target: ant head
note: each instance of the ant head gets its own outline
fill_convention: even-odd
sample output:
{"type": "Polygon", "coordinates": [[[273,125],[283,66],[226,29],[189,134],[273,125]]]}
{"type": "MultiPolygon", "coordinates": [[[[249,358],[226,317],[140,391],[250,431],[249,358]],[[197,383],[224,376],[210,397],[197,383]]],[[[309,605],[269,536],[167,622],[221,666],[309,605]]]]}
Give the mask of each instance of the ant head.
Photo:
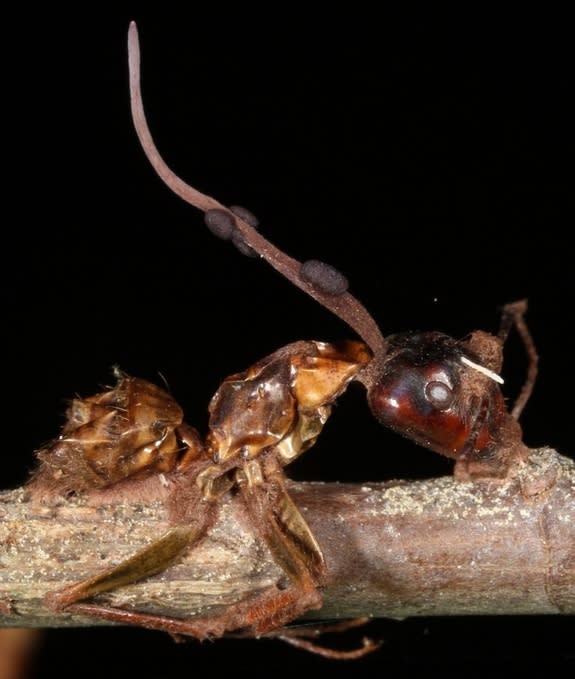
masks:
{"type": "MultiPolygon", "coordinates": [[[[486,450],[496,438],[501,419],[507,414],[498,385],[502,380],[494,371],[486,367],[484,359],[469,348],[469,342],[460,342],[438,332],[396,334],[388,338],[388,353],[368,388],[368,401],[373,414],[380,423],[434,451],[452,457],[458,457],[472,440],[475,449],[486,450]]],[[[501,343],[494,337],[482,332],[487,350],[501,349],[501,343]]]]}

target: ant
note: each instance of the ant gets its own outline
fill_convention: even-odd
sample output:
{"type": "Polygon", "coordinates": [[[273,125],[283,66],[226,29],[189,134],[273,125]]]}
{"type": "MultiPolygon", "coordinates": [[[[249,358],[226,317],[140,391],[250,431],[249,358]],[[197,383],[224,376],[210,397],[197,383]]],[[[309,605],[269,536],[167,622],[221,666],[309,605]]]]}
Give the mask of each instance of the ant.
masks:
{"type": "Polygon", "coordinates": [[[308,610],[322,607],[321,589],[327,582],[327,568],[320,546],[288,492],[283,468],[314,444],[330,414],[332,405],[353,380],[364,384],[371,413],[382,424],[432,450],[455,460],[454,475],[459,481],[502,481],[512,477],[527,454],[518,420],[535,384],[538,356],[524,320],[526,301],[505,305],[498,335],[475,331],[461,341],[438,332],[405,333],[384,337],[371,315],[349,291],[346,277],[328,264],[313,259],[302,263],[285,254],[257,232],[257,220],[246,208],[224,206],[185,183],[163,161],[153,141],[144,114],[140,86],[139,42],[135,23],[130,24],[128,43],[132,118],[141,144],[156,173],[177,195],[204,212],[206,225],[219,238],[232,241],[243,254],[262,257],[285,277],[342,320],[362,339],[332,344],[316,341],[300,341],[284,346],[241,373],[226,378],[210,402],[209,431],[205,440],[183,420],[182,409],[167,392],[150,383],[116,371],[117,385],[106,392],[71,402],[61,437],[37,453],[41,464],[31,483],[40,491],[85,492],[156,476],[169,488],[168,507],[173,528],[154,543],[118,565],[46,596],[48,607],[203,639],[233,633],[277,636],[330,657],[356,657],[378,646],[369,640],[364,648],[349,652],[329,651],[292,637],[281,628],[308,610]],[[251,523],[289,580],[215,613],[184,620],[82,602],[92,596],[158,573],[201,540],[215,521],[218,500],[230,490],[237,494],[251,523]],[[507,411],[501,389],[502,348],[513,325],[518,329],[530,360],[526,382],[511,412],[507,411]]]}

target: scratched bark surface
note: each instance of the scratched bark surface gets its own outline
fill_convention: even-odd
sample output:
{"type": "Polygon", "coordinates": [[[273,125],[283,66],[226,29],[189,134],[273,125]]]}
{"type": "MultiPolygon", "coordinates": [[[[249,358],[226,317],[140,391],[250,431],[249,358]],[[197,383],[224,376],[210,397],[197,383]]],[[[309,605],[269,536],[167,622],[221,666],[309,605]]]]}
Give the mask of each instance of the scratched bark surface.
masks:
{"type": "MultiPolygon", "coordinates": [[[[329,576],[324,608],[314,617],[402,617],[422,615],[485,614],[550,614],[575,612],[575,463],[547,448],[534,451],[515,482],[505,485],[459,483],[448,477],[421,482],[393,482],[374,484],[291,484],[290,490],[325,552],[329,576]]],[[[45,593],[85,577],[122,560],[164,533],[168,526],[162,500],[163,487],[159,483],[126,500],[105,492],[88,498],[33,500],[25,488],[0,493],[0,626],[61,626],[108,623],[48,612],[42,604],[45,593]]],[[[238,502],[228,497],[222,504],[218,521],[205,540],[162,574],[98,598],[116,605],[184,617],[207,612],[276,582],[283,576],[263,545],[253,534],[238,502]]]]}

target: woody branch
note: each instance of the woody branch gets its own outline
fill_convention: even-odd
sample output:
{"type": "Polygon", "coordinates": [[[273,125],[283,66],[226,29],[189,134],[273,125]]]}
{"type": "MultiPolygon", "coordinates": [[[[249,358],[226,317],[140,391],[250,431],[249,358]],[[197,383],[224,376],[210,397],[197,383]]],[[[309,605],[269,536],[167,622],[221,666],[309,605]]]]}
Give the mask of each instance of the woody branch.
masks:
{"type": "MultiPolygon", "coordinates": [[[[322,546],[329,569],[324,608],[309,617],[402,617],[423,615],[575,613],[575,463],[547,448],[533,451],[516,479],[507,484],[459,483],[449,477],[423,481],[357,485],[293,483],[289,489],[322,546]]],[[[102,492],[71,499],[34,500],[26,488],[0,493],[0,625],[53,627],[107,623],[49,612],[43,604],[44,595],[119,562],[163,534],[168,527],[161,484],[158,479],[127,497],[102,492]]],[[[203,542],[162,574],[101,596],[99,600],[125,607],[184,618],[232,602],[279,581],[283,575],[263,545],[250,530],[239,503],[228,497],[222,504],[217,523],[203,542]]]]}

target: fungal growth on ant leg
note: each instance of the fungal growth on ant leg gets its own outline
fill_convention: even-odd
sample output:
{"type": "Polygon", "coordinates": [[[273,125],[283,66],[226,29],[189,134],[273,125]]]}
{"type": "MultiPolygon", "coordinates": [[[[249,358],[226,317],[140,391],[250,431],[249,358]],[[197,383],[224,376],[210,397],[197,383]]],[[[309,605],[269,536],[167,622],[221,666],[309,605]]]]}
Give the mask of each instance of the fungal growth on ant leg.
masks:
{"type": "Polygon", "coordinates": [[[129,57],[132,118],[144,151],[159,176],[176,194],[205,213],[205,223],[214,235],[232,242],[243,254],[262,257],[297,287],[345,322],[361,338],[333,344],[311,340],[289,343],[241,373],[226,378],[210,402],[209,432],[204,440],[182,420],[181,411],[169,396],[146,382],[120,375],[117,388],[72,405],[61,437],[39,453],[42,464],[33,482],[40,487],[61,487],[66,492],[87,492],[89,488],[132,483],[141,478],[161,474],[170,490],[168,505],[173,529],[133,557],[88,579],[47,595],[49,607],[203,639],[237,631],[253,636],[272,635],[333,657],[356,657],[375,648],[373,642],[349,654],[321,649],[279,629],[308,610],[322,607],[321,589],[330,581],[321,547],[288,492],[284,468],[316,442],[336,400],[353,380],[365,385],[369,407],[379,422],[429,449],[455,459],[455,476],[467,482],[511,478],[526,452],[517,420],[532,391],[537,371],[537,355],[524,319],[525,301],[505,305],[498,336],[477,330],[461,341],[438,332],[405,333],[384,337],[371,315],[349,291],[346,276],[328,264],[313,259],[302,263],[282,252],[259,233],[257,219],[245,208],[225,206],[179,179],[163,161],[152,139],[143,110],[139,76],[140,57],[136,25],[129,29],[129,57]],[[88,598],[164,570],[184,549],[196,546],[214,522],[219,501],[226,492],[233,492],[241,503],[255,533],[259,535],[290,583],[281,582],[215,613],[182,620],[84,602],[88,598]],[[501,391],[502,348],[512,326],[516,327],[524,343],[530,363],[527,380],[512,412],[508,414],[501,391]]]}

